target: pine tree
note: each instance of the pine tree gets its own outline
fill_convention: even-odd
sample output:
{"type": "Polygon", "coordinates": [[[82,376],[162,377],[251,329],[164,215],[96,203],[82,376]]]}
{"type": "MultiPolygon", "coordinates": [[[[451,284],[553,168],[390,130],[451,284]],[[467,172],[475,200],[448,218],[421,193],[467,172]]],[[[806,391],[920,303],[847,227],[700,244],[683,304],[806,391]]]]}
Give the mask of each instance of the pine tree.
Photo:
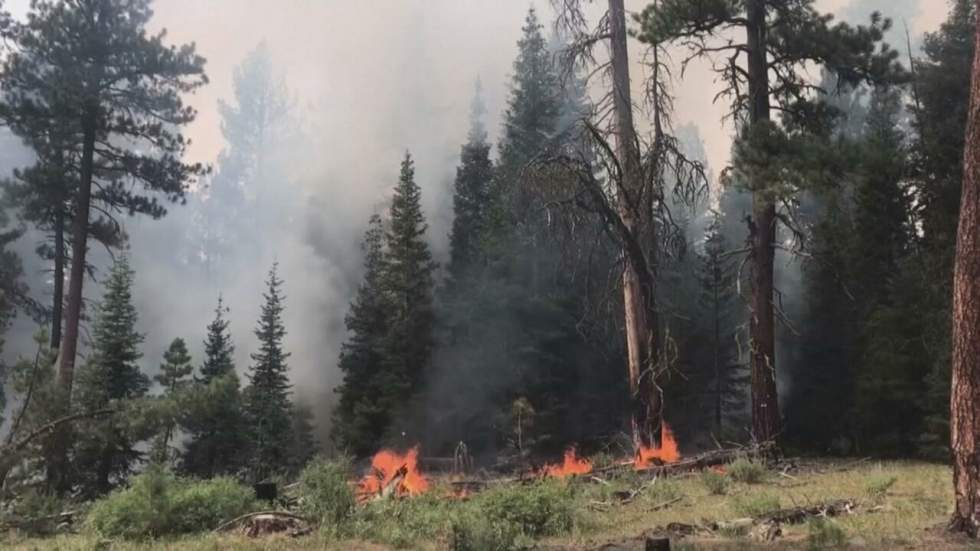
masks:
{"type": "Polygon", "coordinates": [[[883,82],[904,78],[895,50],[879,45],[891,22],[875,14],[868,26],[831,25],[831,19],[814,10],[813,0],[804,0],[787,5],[759,0],[740,2],[690,2],[686,0],[667,0],[649,5],[641,16],[641,39],[653,45],[683,41],[695,56],[709,56],[720,50],[732,56],[732,64],[717,68],[723,87],[720,93],[733,99],[731,114],[745,119],[733,158],[734,175],[753,192],[752,214],[749,220],[751,287],[750,347],[752,382],[753,437],[762,440],[775,439],[782,431],[776,386],[777,361],[775,357],[775,244],[779,223],[787,218],[777,215],[777,203],[794,198],[801,184],[799,177],[809,159],[797,153],[802,150],[812,153],[827,142],[818,136],[826,134],[831,113],[807,84],[807,63],[832,68],[845,84],[854,85],[862,81],[883,82]],[[717,49],[707,45],[707,38],[718,32],[734,32],[744,32],[744,41],[733,40],[717,49]],[[782,115],[778,121],[770,115],[775,107],[782,115]]]}
{"type": "Polygon", "coordinates": [[[467,141],[462,147],[454,184],[453,207],[454,218],[450,236],[450,259],[448,270],[451,278],[455,281],[459,281],[467,270],[471,269],[479,257],[481,248],[481,241],[487,229],[487,220],[491,197],[490,192],[493,176],[493,167],[490,157],[490,147],[482,120],[485,112],[482,96],[480,81],[478,79],[470,113],[470,128],[467,141]]]}
{"type": "Polygon", "coordinates": [[[215,318],[207,327],[207,333],[204,345],[205,360],[201,366],[198,381],[206,384],[218,377],[224,376],[234,372],[235,368],[233,359],[234,349],[229,331],[230,322],[223,317],[230,311],[224,305],[223,298],[219,295],[218,302],[215,312],[215,318]]]}
{"type": "MultiPolygon", "coordinates": [[[[77,391],[77,402],[81,411],[94,411],[145,395],[149,387],[149,379],[140,371],[137,363],[142,356],[139,348],[145,338],[135,329],[138,317],[132,301],[133,273],[126,257],[122,256],[114,263],[105,285],[105,293],[96,313],[91,354],[80,376],[77,391]]],[[[104,494],[131,474],[136,463],[142,456],[118,420],[110,418],[94,424],[92,430],[80,436],[75,456],[75,469],[80,475],[83,492],[88,495],[104,494]]]]}
{"type": "Polygon", "coordinates": [[[307,404],[298,401],[293,403],[290,411],[291,423],[290,435],[291,437],[287,453],[290,474],[297,475],[316,454],[318,445],[314,433],[313,412],[307,404]]]}
{"type": "MultiPolygon", "coordinates": [[[[164,355],[164,361],[161,365],[159,373],[153,378],[164,390],[163,398],[174,400],[180,390],[192,382],[190,376],[193,371],[192,361],[183,338],[175,338],[164,355]]],[[[175,428],[174,423],[170,422],[163,427],[163,431],[154,442],[153,457],[154,462],[164,464],[168,462],[171,455],[170,446],[175,428]]]]}
{"type": "Polygon", "coordinates": [[[290,437],[290,400],[291,386],[289,381],[287,360],[290,354],[283,350],[283,339],[286,333],[282,317],[284,308],[282,290],[282,281],[278,276],[278,264],[274,263],[266,280],[267,290],[263,295],[265,300],[255,333],[259,343],[259,350],[251,355],[253,362],[249,375],[249,384],[244,393],[244,416],[250,432],[249,436],[251,449],[249,466],[251,477],[257,481],[286,469],[286,451],[290,437]]]}
{"type": "MultiPolygon", "coordinates": [[[[65,396],[71,395],[78,344],[93,202],[102,204],[101,212],[123,211],[161,217],[167,212],[154,195],[142,195],[140,190],[152,191],[169,201],[182,201],[188,183],[205,172],[204,166],[181,161],[188,142],[180,133],[180,127],[194,120],[195,110],[183,103],[180,97],[206,83],[202,59],[191,45],[169,47],[163,44],[163,31],[151,36],[146,27],[151,18],[150,0],[75,0],[68,2],[41,0],[33,2],[25,23],[12,26],[10,36],[16,46],[4,60],[2,74],[4,105],[0,110],[15,132],[29,140],[58,125],[73,138],[63,156],[73,161],[71,178],[78,178],[72,204],[70,267],[58,380],[65,396]]],[[[65,488],[65,460],[51,472],[61,490],[65,488]]]]}
{"type": "Polygon", "coordinates": [[[246,450],[245,433],[239,379],[235,371],[233,356],[234,349],[229,332],[229,321],[224,317],[229,311],[219,296],[214,319],[207,327],[207,333],[204,343],[205,358],[185,403],[185,412],[180,421],[183,431],[190,436],[181,460],[181,470],[196,476],[206,477],[235,472],[243,463],[242,456],[246,450]]]}
{"type": "Polygon", "coordinates": [[[374,452],[389,422],[389,412],[384,399],[378,400],[391,388],[384,385],[389,381],[382,371],[382,349],[389,322],[389,301],[383,289],[383,279],[385,271],[384,228],[380,215],[372,215],[362,246],[364,254],[364,277],[345,319],[349,337],[342,346],[338,367],[344,375],[343,383],[335,390],[339,395],[339,402],[333,414],[332,439],[342,448],[358,456],[363,456],[374,452]]]}

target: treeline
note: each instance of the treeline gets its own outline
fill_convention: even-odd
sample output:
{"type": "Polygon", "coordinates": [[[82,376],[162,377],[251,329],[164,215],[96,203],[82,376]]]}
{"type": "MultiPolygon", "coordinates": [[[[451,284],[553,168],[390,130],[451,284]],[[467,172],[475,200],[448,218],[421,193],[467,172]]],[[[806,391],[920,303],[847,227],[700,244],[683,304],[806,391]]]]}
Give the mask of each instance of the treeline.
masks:
{"type": "MultiPolygon", "coordinates": [[[[777,27],[769,47],[785,64],[769,84],[767,106],[777,113],[768,137],[752,133],[744,77],[718,69],[738,127],[732,161],[712,195],[686,192],[678,176],[661,177],[658,211],[670,213],[649,256],[656,260],[657,308],[664,366],[656,375],[665,400],[663,414],[689,446],[711,445],[712,439],[741,441],[762,437],[753,405],[778,403],[765,386],[779,389],[779,418],[765,422],[786,444],[814,452],[931,456],[948,454],[949,304],[975,12],[971,1],[957,0],[942,28],[924,38],[922,53],[905,69],[882,40],[891,22],[876,13],[866,28],[833,23],[805,2],[785,12],[763,13],[777,27]],[[771,266],[772,350],[762,354],[753,320],[758,289],[760,216],[771,204],[771,266]],[[821,82],[807,84],[802,61],[815,60],[824,70],[821,82]],[[763,386],[750,392],[754,376],[763,386]]],[[[424,296],[434,295],[434,317],[419,318],[428,354],[414,356],[411,382],[390,382],[395,365],[382,341],[404,330],[384,327],[399,291],[387,288],[383,274],[391,236],[380,230],[386,219],[374,219],[366,240],[368,276],[347,320],[351,336],[340,365],[346,373],[333,433],[339,444],[362,455],[386,444],[422,441],[430,453],[450,454],[460,441],[479,452],[556,453],[571,442],[596,447],[627,431],[622,422],[629,410],[621,299],[622,242],[609,232],[609,222],[585,199],[575,171],[551,161],[572,150],[600,166],[601,152],[580,123],[599,110],[587,99],[583,78],[570,78],[560,56],[576,38],[557,34],[549,45],[533,9],[525,22],[496,156],[483,128],[478,97],[457,170],[450,258],[441,282],[424,285],[424,296]]],[[[743,26],[737,8],[704,22],[682,2],[664,2],[643,12],[641,40],[656,47],[688,32],[743,26]]],[[[703,163],[696,134],[680,128],[676,137],[688,157],[703,163]]]]}

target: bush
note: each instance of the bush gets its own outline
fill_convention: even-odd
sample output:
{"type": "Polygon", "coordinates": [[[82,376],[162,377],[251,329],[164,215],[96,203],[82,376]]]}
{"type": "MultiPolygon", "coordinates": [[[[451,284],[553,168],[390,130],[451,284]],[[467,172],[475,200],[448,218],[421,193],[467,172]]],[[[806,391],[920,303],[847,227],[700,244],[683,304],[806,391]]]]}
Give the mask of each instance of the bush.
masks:
{"type": "Polygon", "coordinates": [[[188,533],[212,530],[222,523],[254,510],[256,506],[253,490],[230,477],[219,477],[213,479],[200,481],[194,480],[178,480],[177,491],[173,493],[171,503],[171,520],[173,524],[172,533],[188,533]]]}
{"type": "Polygon", "coordinates": [[[348,483],[351,462],[346,458],[330,461],[317,458],[304,468],[299,477],[299,506],[302,513],[326,525],[336,526],[351,515],[355,506],[355,496],[348,483]]]}
{"type": "Polygon", "coordinates": [[[748,484],[755,484],[760,482],[764,479],[766,472],[765,466],[760,462],[744,458],[739,458],[728,465],[728,472],[733,480],[748,484]]]}
{"type": "Polygon", "coordinates": [[[865,486],[865,490],[868,496],[873,500],[877,502],[884,498],[891,487],[897,482],[898,478],[895,476],[876,475],[869,479],[865,486]]]}
{"type": "Polygon", "coordinates": [[[660,504],[674,500],[683,496],[683,491],[680,485],[677,481],[665,478],[658,478],[649,482],[644,489],[643,498],[648,502],[660,504]]]}
{"type": "Polygon", "coordinates": [[[560,481],[546,479],[526,485],[506,486],[481,493],[470,503],[490,522],[501,522],[510,523],[519,528],[521,534],[533,538],[564,534],[571,530],[574,522],[574,497],[569,486],[560,481]]]}
{"type": "Polygon", "coordinates": [[[707,489],[711,495],[726,495],[729,482],[729,478],[724,474],[711,470],[706,470],[701,473],[700,478],[701,482],[707,489]]]}
{"type": "Polygon", "coordinates": [[[520,526],[512,522],[488,519],[477,510],[473,509],[467,509],[454,516],[452,523],[452,533],[449,547],[451,551],[517,551],[533,548],[533,540],[522,534],[520,526]]]}
{"type": "Polygon", "coordinates": [[[167,534],[191,533],[215,528],[221,522],[232,519],[253,509],[255,505],[252,490],[229,478],[220,478],[204,481],[182,480],[160,467],[152,467],[144,473],[133,478],[130,487],[115,491],[93,505],[86,519],[86,527],[104,536],[131,539],[152,538],[167,534]]]}
{"type": "Polygon", "coordinates": [[[401,548],[415,547],[417,541],[431,541],[447,533],[451,526],[453,508],[462,504],[445,499],[433,494],[424,494],[410,499],[386,499],[371,501],[356,509],[351,521],[341,526],[325,526],[329,530],[334,530],[334,534],[351,536],[401,548]]]}
{"type": "Polygon", "coordinates": [[[23,491],[8,503],[0,515],[0,524],[16,527],[18,531],[32,535],[48,535],[57,531],[58,525],[61,521],[59,514],[69,509],[66,503],[55,495],[43,492],[36,488],[32,487],[23,491]]]}
{"type": "Polygon", "coordinates": [[[749,517],[759,517],[771,513],[780,509],[781,505],[778,496],[767,494],[759,494],[754,496],[736,497],[733,502],[733,508],[737,514],[749,517]]]}
{"type": "Polygon", "coordinates": [[[845,531],[836,523],[828,519],[820,517],[816,517],[809,520],[807,524],[808,530],[808,548],[812,550],[818,550],[844,547],[847,543],[847,539],[845,531]]]}

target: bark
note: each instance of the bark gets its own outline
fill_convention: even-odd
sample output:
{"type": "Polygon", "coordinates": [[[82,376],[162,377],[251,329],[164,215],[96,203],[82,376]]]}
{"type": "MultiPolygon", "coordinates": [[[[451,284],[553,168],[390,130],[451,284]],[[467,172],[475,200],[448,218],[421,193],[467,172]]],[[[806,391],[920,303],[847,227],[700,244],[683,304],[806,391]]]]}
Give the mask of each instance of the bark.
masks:
{"type": "MultiPolygon", "coordinates": [[[[774,201],[764,190],[764,182],[751,182],[753,190],[752,218],[749,222],[750,257],[751,263],[750,342],[752,416],[753,436],[760,441],[774,440],[780,432],[780,424],[775,377],[774,317],[773,304],[774,244],[776,224],[776,214],[774,201]]],[[[765,15],[765,3],[761,0],[746,0],[747,22],[746,26],[748,54],[749,120],[751,126],[770,121],[770,114],[765,15]]]]}
{"type": "MultiPolygon", "coordinates": [[[[971,94],[964,152],[964,170],[954,272],[952,329],[951,442],[953,458],[955,508],[949,528],[977,537],[980,530],[980,409],[980,308],[980,55],[975,55],[972,69],[971,94]]],[[[975,52],[980,50],[980,25],[975,34],[975,52]]],[[[980,0],[976,3],[980,10],[980,0]]]]}
{"type": "MultiPolygon", "coordinates": [[[[89,215],[98,111],[97,104],[90,102],[86,106],[82,119],[83,143],[80,177],[75,199],[75,211],[72,220],[71,263],[67,301],[65,312],[63,340],[59,349],[59,359],[57,383],[63,402],[63,413],[70,414],[71,394],[78,341],[89,227],[89,215]]],[[[48,485],[60,494],[69,490],[68,470],[68,453],[71,428],[66,426],[58,429],[52,440],[52,459],[48,467],[48,485]]]]}
{"type": "Polygon", "coordinates": [[[55,215],[54,237],[55,241],[54,270],[54,282],[51,325],[50,346],[52,350],[56,350],[60,347],[63,311],[64,289],[65,247],[64,239],[65,233],[65,213],[62,207],[55,215]]]}
{"type": "MultiPolygon", "coordinates": [[[[652,267],[645,258],[637,259],[628,250],[624,250],[625,263],[623,279],[625,320],[628,358],[628,368],[632,408],[631,428],[635,448],[659,445],[657,434],[660,428],[661,398],[655,379],[659,348],[657,328],[658,323],[654,294],[654,281],[650,274],[637,273],[640,266],[652,267]]],[[[637,219],[643,209],[634,208],[645,194],[642,188],[639,146],[633,121],[627,42],[626,20],[623,0],[609,0],[609,8],[614,117],[617,157],[622,168],[622,188],[618,196],[619,215],[626,227],[642,243],[639,254],[655,243],[651,221],[637,219]],[[643,231],[650,231],[650,236],[638,236],[643,231]],[[628,191],[628,198],[622,190],[628,191]],[[630,205],[631,198],[636,205],[630,205]]]]}
{"type": "Polygon", "coordinates": [[[93,105],[88,105],[83,116],[83,146],[80,179],[75,201],[75,212],[72,222],[71,263],[65,319],[64,335],[58,373],[58,383],[67,398],[71,393],[79,332],[88,235],[89,229],[89,216],[96,133],[97,107],[93,105]]]}

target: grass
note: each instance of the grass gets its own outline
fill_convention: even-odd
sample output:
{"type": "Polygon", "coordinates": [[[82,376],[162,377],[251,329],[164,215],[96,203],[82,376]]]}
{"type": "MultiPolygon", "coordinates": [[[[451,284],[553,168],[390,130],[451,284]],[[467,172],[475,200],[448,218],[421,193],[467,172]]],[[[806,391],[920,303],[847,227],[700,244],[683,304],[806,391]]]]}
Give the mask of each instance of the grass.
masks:
{"type": "MultiPolygon", "coordinates": [[[[471,545],[457,545],[460,551],[490,547],[508,548],[498,542],[513,543],[512,550],[531,542],[532,534],[541,549],[585,550],[632,539],[627,549],[642,548],[641,535],[672,522],[699,524],[707,520],[729,520],[740,517],[736,504],[751,508],[773,503],[773,497],[784,507],[847,498],[860,502],[862,512],[823,522],[784,527],[784,535],[764,549],[831,549],[847,545],[864,549],[926,549],[933,551],[970,548],[935,531],[948,519],[952,504],[951,473],[947,466],[915,462],[802,461],[800,471],[791,473],[793,478],[770,476],[756,484],[728,483],[726,495],[714,494],[699,474],[653,481],[630,472],[605,484],[576,480],[552,485],[540,490],[516,485],[498,490],[504,495],[494,493],[478,494],[466,502],[435,497],[447,489],[436,487],[428,497],[358,507],[342,532],[324,531],[298,539],[279,537],[251,540],[235,535],[175,536],[152,541],[130,542],[119,539],[108,540],[92,534],[25,539],[4,535],[0,547],[21,550],[71,550],[156,551],[186,549],[191,551],[316,549],[366,551],[379,551],[398,548],[433,550],[451,549],[455,532],[466,531],[471,545]],[[483,513],[484,509],[502,511],[521,510],[504,524],[483,513]],[[642,493],[628,503],[619,504],[615,494],[645,485],[642,493]],[[507,532],[513,525],[522,525],[529,534],[507,532]],[[676,497],[682,498],[666,507],[657,506],[676,497]],[[868,490],[886,485],[883,493],[868,490]],[[539,517],[539,510],[551,511],[539,517]]],[[[677,542],[678,549],[758,549],[760,545],[740,533],[686,538],[677,542]]]]}

